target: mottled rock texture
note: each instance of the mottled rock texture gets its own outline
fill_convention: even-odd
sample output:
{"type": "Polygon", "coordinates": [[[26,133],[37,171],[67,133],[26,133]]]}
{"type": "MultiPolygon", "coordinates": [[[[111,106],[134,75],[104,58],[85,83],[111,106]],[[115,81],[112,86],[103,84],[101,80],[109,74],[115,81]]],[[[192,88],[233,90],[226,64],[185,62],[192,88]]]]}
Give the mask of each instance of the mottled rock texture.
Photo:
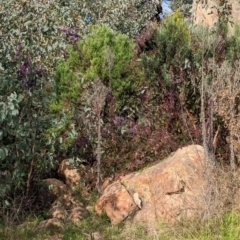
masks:
{"type": "Polygon", "coordinates": [[[118,223],[130,216],[134,222],[141,222],[152,223],[163,220],[170,222],[176,221],[183,217],[187,219],[204,210],[205,204],[204,197],[207,187],[207,180],[204,172],[205,160],[203,147],[196,145],[192,145],[180,149],[163,161],[140,172],[136,172],[122,177],[119,181],[115,182],[107,187],[100,198],[95,205],[95,209],[98,214],[105,212],[114,224],[118,223]],[[137,206],[132,196],[138,196],[141,207],[137,206]]]}

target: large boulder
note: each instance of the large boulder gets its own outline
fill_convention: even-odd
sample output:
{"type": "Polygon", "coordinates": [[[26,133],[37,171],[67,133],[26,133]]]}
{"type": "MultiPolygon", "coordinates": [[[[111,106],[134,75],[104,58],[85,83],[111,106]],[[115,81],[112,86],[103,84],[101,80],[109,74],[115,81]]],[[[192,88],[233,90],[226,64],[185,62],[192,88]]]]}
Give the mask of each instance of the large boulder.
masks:
{"type": "MultiPolygon", "coordinates": [[[[215,0],[194,0],[193,3],[192,18],[193,24],[200,24],[208,27],[212,27],[213,25],[219,21],[217,7],[219,6],[219,2],[215,0]]],[[[236,23],[240,23],[240,2],[237,0],[231,0],[226,4],[228,4],[228,8],[230,12],[229,19],[231,22],[236,23]]],[[[232,28],[232,26],[229,22],[229,27],[232,28]]]]}
{"type": "Polygon", "coordinates": [[[207,180],[205,174],[205,167],[204,148],[198,145],[192,145],[180,149],[163,161],[154,166],[148,168],[140,172],[136,172],[122,177],[121,180],[112,184],[107,187],[100,198],[95,205],[95,209],[98,214],[105,212],[114,224],[118,223],[131,215],[133,222],[146,222],[151,224],[162,220],[172,222],[178,220],[183,217],[188,218],[200,213],[204,210],[205,206],[204,196],[207,189],[207,180]]]}

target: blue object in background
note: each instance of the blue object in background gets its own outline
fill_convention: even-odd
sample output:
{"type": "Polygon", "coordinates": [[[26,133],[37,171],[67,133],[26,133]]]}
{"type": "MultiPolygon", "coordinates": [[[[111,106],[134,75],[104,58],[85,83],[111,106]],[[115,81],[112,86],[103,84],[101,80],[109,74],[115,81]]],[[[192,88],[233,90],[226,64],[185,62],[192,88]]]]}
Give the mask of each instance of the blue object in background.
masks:
{"type": "Polygon", "coordinates": [[[92,18],[89,14],[86,19],[87,24],[88,23],[92,22],[92,18]]]}
{"type": "Polygon", "coordinates": [[[167,0],[163,0],[162,3],[162,11],[163,13],[159,16],[162,18],[164,18],[165,15],[172,12],[171,7],[170,9],[171,1],[167,0]]]}

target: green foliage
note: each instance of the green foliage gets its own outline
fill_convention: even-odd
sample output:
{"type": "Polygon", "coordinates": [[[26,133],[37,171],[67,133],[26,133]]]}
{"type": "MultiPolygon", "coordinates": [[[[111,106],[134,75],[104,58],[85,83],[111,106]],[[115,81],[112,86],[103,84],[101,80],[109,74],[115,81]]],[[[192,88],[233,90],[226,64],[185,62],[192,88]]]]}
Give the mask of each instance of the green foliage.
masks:
{"type": "Polygon", "coordinates": [[[32,1],[8,1],[2,0],[0,10],[0,35],[1,39],[0,44],[0,83],[0,150],[0,173],[1,177],[0,186],[0,196],[1,202],[0,207],[3,215],[11,211],[13,196],[17,197],[19,193],[24,198],[28,194],[33,194],[34,188],[32,183],[37,181],[50,171],[54,165],[53,157],[48,144],[45,138],[45,130],[51,126],[53,120],[52,116],[48,111],[48,104],[52,95],[52,74],[57,63],[66,44],[65,33],[59,31],[59,27],[69,24],[65,20],[61,21],[62,13],[57,7],[49,4],[42,5],[41,1],[36,2],[32,1]]]}
{"type": "MultiPolygon", "coordinates": [[[[46,108],[48,100],[44,92],[41,88],[42,84],[45,84],[45,80],[42,76],[36,79],[37,83],[30,89],[28,85],[23,86],[20,80],[12,79],[12,84],[15,80],[15,86],[9,86],[9,80],[6,78],[1,78],[0,96],[0,113],[1,117],[0,122],[1,128],[0,132],[1,137],[0,142],[0,157],[1,167],[0,169],[2,178],[1,185],[0,197],[4,197],[4,195],[14,188],[16,190],[26,187],[26,183],[28,179],[28,173],[31,172],[30,177],[33,172],[36,179],[41,168],[44,172],[51,162],[47,161],[47,157],[42,154],[47,147],[44,138],[44,130],[50,125],[50,116],[46,115],[46,108]],[[34,169],[30,170],[32,165],[34,165],[34,169]]],[[[14,74],[10,76],[14,79],[14,74]]]]}
{"type": "MultiPolygon", "coordinates": [[[[157,237],[166,240],[184,239],[203,240],[225,239],[227,240],[238,239],[240,236],[239,223],[240,225],[240,216],[238,212],[231,211],[233,212],[223,214],[223,216],[215,217],[204,222],[193,218],[191,221],[183,220],[169,227],[169,222],[168,224],[161,222],[155,225],[154,233],[149,232],[146,234],[148,230],[143,224],[132,224],[112,226],[106,214],[100,217],[91,212],[84,216],[84,218],[78,226],[68,224],[66,225],[62,234],[60,233],[63,239],[69,240],[67,239],[85,240],[93,238],[94,233],[98,233],[103,239],[124,240],[130,236],[132,240],[136,240],[140,239],[145,240],[151,240],[157,237]]],[[[39,240],[56,235],[56,233],[44,230],[45,231],[40,230],[36,232],[35,229],[40,219],[32,221],[29,218],[29,222],[17,227],[15,226],[9,227],[0,225],[0,238],[8,240],[16,238],[19,239],[34,239],[39,240]]]]}
{"type": "Polygon", "coordinates": [[[176,13],[171,16],[167,17],[163,24],[159,26],[157,34],[155,38],[155,43],[153,46],[154,50],[152,55],[148,56],[145,54],[142,55],[143,66],[146,74],[146,78],[150,78],[150,79],[154,84],[154,78],[156,81],[156,76],[164,79],[165,81],[160,83],[162,86],[166,85],[172,85],[172,80],[170,74],[174,74],[179,73],[180,70],[186,67],[186,61],[191,57],[190,46],[190,42],[191,38],[190,36],[190,32],[184,18],[178,10],[176,13]]]}
{"type": "Polygon", "coordinates": [[[199,69],[203,62],[204,61],[215,57],[217,49],[218,36],[215,32],[209,29],[202,26],[194,26],[191,30],[191,47],[193,58],[194,65],[199,69]]]}
{"type": "Polygon", "coordinates": [[[130,71],[131,70],[129,66],[132,59],[134,55],[134,46],[133,41],[129,39],[126,35],[121,34],[117,34],[105,25],[102,26],[98,26],[93,28],[91,34],[81,41],[79,45],[82,55],[82,65],[80,68],[86,78],[92,81],[97,79],[101,79],[106,85],[112,88],[114,96],[118,97],[122,97],[136,85],[129,79],[130,71]]]}
{"type": "Polygon", "coordinates": [[[29,223],[31,224],[26,224],[23,226],[14,226],[8,227],[4,226],[0,226],[0,238],[2,239],[9,240],[14,239],[33,240],[43,240],[51,236],[50,235],[50,234],[45,231],[46,232],[39,233],[35,233],[37,232],[32,230],[35,228],[36,223],[29,223]]]}
{"type": "MultiPolygon", "coordinates": [[[[83,38],[78,44],[69,48],[69,57],[65,60],[61,61],[57,68],[55,78],[56,99],[51,102],[51,111],[59,113],[59,118],[55,121],[59,123],[48,130],[48,135],[54,145],[59,145],[58,149],[65,152],[69,147],[70,152],[76,157],[82,158],[80,151],[74,151],[74,143],[76,139],[82,135],[87,137],[94,147],[96,144],[96,122],[97,106],[92,105],[98,88],[100,87],[99,80],[108,87],[108,92],[115,97],[117,104],[117,111],[120,112],[125,107],[127,102],[138,86],[138,82],[132,74],[131,62],[134,55],[134,45],[132,40],[124,34],[118,34],[105,25],[92,26],[90,33],[83,38]],[[61,139],[61,143],[56,139],[61,139]],[[72,134],[73,130],[76,134],[72,134]]],[[[95,100],[100,104],[100,99],[95,100]]],[[[102,109],[105,105],[105,98],[103,104],[102,109]]]]}
{"type": "MultiPolygon", "coordinates": [[[[0,8],[0,79],[1,83],[0,92],[0,109],[1,113],[0,126],[0,146],[1,196],[13,189],[17,190],[24,189],[31,182],[41,176],[53,166],[53,159],[56,149],[49,134],[45,134],[45,129],[51,129],[51,125],[58,125],[59,119],[48,112],[48,104],[52,96],[52,80],[55,69],[60,60],[65,56],[65,50],[67,45],[80,39],[80,34],[88,33],[88,28],[91,24],[96,22],[109,24],[115,29],[135,36],[143,27],[148,19],[155,14],[152,10],[155,6],[149,6],[139,1],[130,2],[126,1],[101,1],[95,2],[74,0],[67,4],[57,0],[52,2],[40,1],[24,1],[18,0],[14,1],[2,0],[0,8]],[[18,75],[28,58],[31,63],[26,67],[24,75],[20,79],[18,75]],[[42,75],[35,72],[39,69],[45,70],[42,75]],[[112,20],[112,13],[116,14],[112,20]],[[128,12],[134,12],[134,16],[128,12]]],[[[64,95],[63,98],[69,98],[64,103],[65,111],[73,101],[79,101],[81,86],[78,75],[75,76],[73,67],[79,63],[73,49],[69,60],[70,68],[62,63],[58,67],[65,77],[56,77],[62,80],[57,90],[63,94],[67,92],[68,96],[64,95]]],[[[74,127],[68,121],[74,114],[69,110],[62,114],[70,114],[64,118],[56,134],[53,130],[53,134],[58,135],[61,130],[68,128],[67,137],[70,143],[76,134],[74,127]]],[[[126,89],[131,84],[126,82],[115,87],[126,89]]],[[[52,107],[59,111],[59,107],[64,108],[60,103],[52,107]]],[[[117,67],[113,69],[116,76],[121,70],[117,67]]],[[[119,37],[119,41],[125,41],[123,37],[119,37]]],[[[115,46],[123,48],[120,43],[115,46]]],[[[116,54],[116,59],[122,57],[116,54]]]]}
{"type": "Polygon", "coordinates": [[[133,43],[125,36],[121,34],[117,35],[105,25],[93,28],[91,34],[86,37],[87,38],[80,43],[80,48],[82,52],[82,57],[83,63],[82,71],[86,73],[86,77],[92,80],[99,78],[103,80],[108,86],[109,79],[120,79],[121,75],[133,56],[133,43]]]}
{"type": "Polygon", "coordinates": [[[226,56],[227,58],[230,63],[234,63],[238,58],[239,60],[240,48],[240,27],[239,25],[235,25],[235,28],[234,35],[230,37],[227,41],[227,44],[228,48],[226,56]]]}
{"type": "Polygon", "coordinates": [[[69,48],[69,57],[67,61],[61,61],[57,67],[56,72],[55,78],[56,84],[55,83],[56,89],[56,94],[58,103],[56,105],[53,101],[52,108],[53,111],[58,111],[62,110],[64,102],[62,101],[64,100],[66,105],[71,102],[75,103],[79,101],[80,100],[82,84],[81,83],[81,79],[78,73],[78,68],[80,64],[79,53],[72,48],[69,48]]]}
{"type": "Polygon", "coordinates": [[[137,85],[137,83],[132,80],[130,64],[134,54],[134,46],[133,41],[129,39],[126,35],[121,34],[117,34],[104,24],[103,26],[98,26],[92,27],[90,34],[83,38],[79,43],[75,50],[72,46],[69,52],[69,57],[66,61],[62,61],[57,68],[56,77],[55,75],[56,82],[57,96],[59,103],[65,102],[78,104],[79,103],[85,87],[87,83],[95,82],[98,78],[105,83],[105,85],[111,88],[114,96],[117,98],[121,107],[127,99],[127,96],[133,92],[137,85]]]}
{"type": "Polygon", "coordinates": [[[160,57],[160,64],[166,63],[169,65],[177,66],[176,65],[180,64],[182,65],[184,61],[188,56],[190,41],[190,33],[187,25],[185,22],[184,18],[178,10],[176,13],[166,19],[163,25],[159,28],[157,36],[157,45],[160,57]]]}
{"type": "Polygon", "coordinates": [[[172,10],[174,11],[179,10],[183,13],[185,17],[191,17],[191,12],[193,1],[194,0],[172,0],[170,5],[172,10]]]}

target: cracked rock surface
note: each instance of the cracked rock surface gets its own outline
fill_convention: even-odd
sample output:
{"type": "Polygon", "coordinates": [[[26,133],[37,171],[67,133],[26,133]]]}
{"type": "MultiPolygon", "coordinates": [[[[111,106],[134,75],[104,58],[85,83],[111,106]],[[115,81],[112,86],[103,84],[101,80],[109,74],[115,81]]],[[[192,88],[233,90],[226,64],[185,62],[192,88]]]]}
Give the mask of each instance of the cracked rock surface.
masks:
{"type": "Polygon", "coordinates": [[[204,196],[207,188],[207,180],[204,174],[204,148],[198,145],[192,145],[179,149],[166,159],[155,165],[146,169],[141,172],[137,172],[123,176],[120,180],[113,183],[107,187],[95,205],[95,209],[98,214],[105,212],[114,225],[124,220],[129,216],[132,216],[132,221],[147,223],[151,224],[160,220],[171,222],[178,220],[182,217],[189,218],[202,212],[205,206],[204,196]]]}

